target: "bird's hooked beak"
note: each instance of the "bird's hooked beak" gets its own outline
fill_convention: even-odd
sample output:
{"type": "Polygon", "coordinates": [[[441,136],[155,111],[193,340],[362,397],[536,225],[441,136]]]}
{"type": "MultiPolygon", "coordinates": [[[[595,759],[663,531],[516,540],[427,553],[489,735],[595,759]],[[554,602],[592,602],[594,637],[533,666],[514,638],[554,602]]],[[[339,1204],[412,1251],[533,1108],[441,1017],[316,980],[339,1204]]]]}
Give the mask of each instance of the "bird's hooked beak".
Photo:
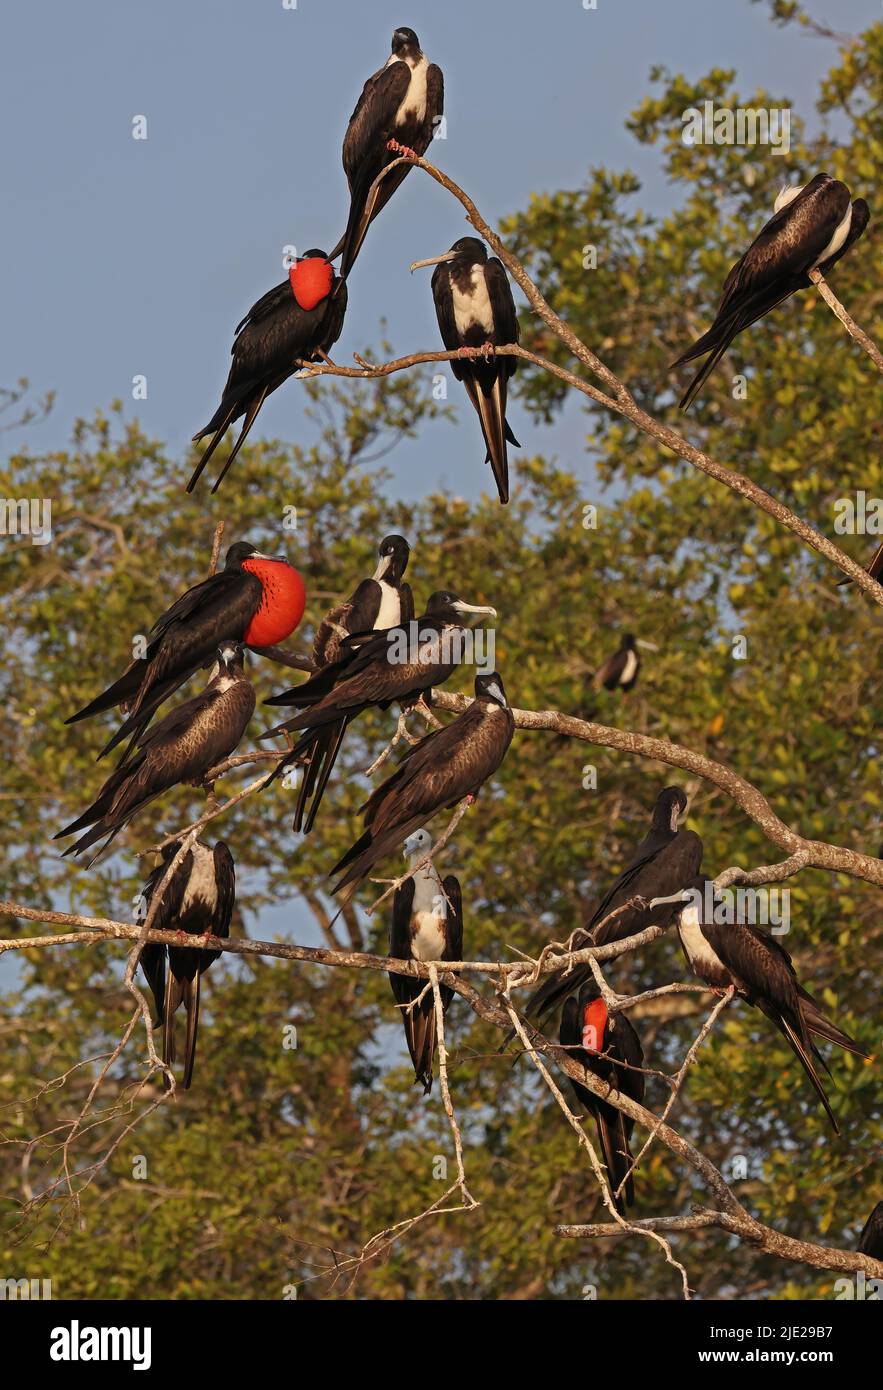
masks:
{"type": "Polygon", "coordinates": [[[458,613],[479,614],[490,616],[495,618],[498,616],[496,610],[491,606],[472,605],[462,600],[458,599],[452,606],[458,613]]]}
{"type": "Polygon", "coordinates": [[[416,269],[435,265],[454,260],[458,253],[451,250],[438,256],[417,260],[410,265],[410,272],[413,273],[416,269]]]}
{"type": "Polygon", "coordinates": [[[416,854],[419,849],[419,838],[422,832],[418,831],[405,839],[403,843],[403,857],[407,860],[416,854]]]}
{"type": "Polygon", "coordinates": [[[659,648],[657,644],[641,639],[635,639],[635,645],[643,649],[655,652],[659,652],[659,648]]]}

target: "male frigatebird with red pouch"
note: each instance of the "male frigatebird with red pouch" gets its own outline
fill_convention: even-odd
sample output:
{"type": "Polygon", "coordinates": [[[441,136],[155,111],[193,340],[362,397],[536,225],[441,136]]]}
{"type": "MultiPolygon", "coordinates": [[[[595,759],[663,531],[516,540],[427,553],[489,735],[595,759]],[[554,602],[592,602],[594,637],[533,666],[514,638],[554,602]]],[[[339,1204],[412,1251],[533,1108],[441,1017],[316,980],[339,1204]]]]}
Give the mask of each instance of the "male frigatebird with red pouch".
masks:
{"type": "MultiPolygon", "coordinates": [[[[389,947],[390,957],[427,963],[462,959],[463,939],[462,899],[460,882],[451,874],[442,880],[431,861],[422,868],[418,868],[394,894],[389,947]]],[[[434,1055],[437,1035],[433,992],[425,979],[389,973],[394,999],[399,1006],[417,1083],[422,1084],[425,1095],[431,1091],[434,1055]]],[[[406,839],[403,846],[404,858],[416,866],[432,846],[432,836],[422,827],[406,839]]],[[[453,996],[451,988],[440,983],[439,990],[444,1015],[453,996]]]]}
{"type": "Polygon", "coordinates": [[[329,258],[333,260],[342,252],[340,275],[346,279],[362,246],[368,228],[410,171],[410,165],[401,163],[374,187],[378,175],[402,155],[424,156],[443,112],[444,94],[443,74],[437,65],[429,63],[412,28],[400,27],[393,32],[391,54],[384,67],[368,78],[348,124],[343,145],[343,162],[352,200],[346,230],[329,258]]]}
{"type": "MultiPolygon", "coordinates": [[[[211,849],[197,840],[187,851],[164,886],[152,927],[193,936],[211,936],[227,940],[235,902],[235,865],[229,849],[221,840],[211,849]]],[[[170,1068],[176,1062],[175,1013],[183,1003],[187,1017],[182,1088],[191,1087],[199,1018],[201,977],[221,953],[215,950],[170,946],[149,942],[143,946],[140,962],[154,998],[157,1026],[163,1025],[163,1060],[170,1068]]],[[[150,909],[155,892],[179,849],[181,841],[175,841],[163,848],[163,860],[149,876],[142,895],[146,912],[150,909]]],[[[168,1090],[168,1078],[164,1076],[164,1084],[168,1090]]]]}
{"type": "Polygon", "coordinates": [[[776,1026],[802,1065],[837,1135],[840,1131],[815,1066],[816,1060],[828,1070],[812,1039],[819,1037],[861,1057],[866,1056],[855,1042],[824,1015],[815,999],[799,984],[791,958],[778,941],[751,924],[734,919],[711,881],[699,876],[684,891],[684,902],[678,906],[675,920],[683,951],[693,972],[716,992],[723,993],[733,986],[738,996],[764,1013],[776,1026]]]}
{"type": "MultiPolygon", "coordinates": [[[[611,1015],[596,983],[592,980],[565,1001],[558,1035],[561,1045],[569,1050],[569,1055],[610,1087],[639,1104],[643,1104],[645,1085],[643,1052],[639,1038],[624,1011],[611,1015]]],[[[634,1199],[634,1183],[630,1172],[632,1160],[629,1144],[635,1121],[595,1095],[584,1086],[570,1078],[578,1102],[595,1120],[611,1193],[617,1210],[622,1215],[634,1199]],[[623,1193],[615,1194],[625,1178],[623,1193]]]]}
{"type": "Polygon", "coordinates": [[[70,724],[120,705],[128,717],[99,756],[103,756],[128,736],[137,741],[160,705],[200,668],[214,660],[218,645],[224,641],[239,642],[258,650],[278,644],[293,632],[303,617],[306,598],[302,577],[283,556],[268,556],[244,540],[229,546],[222,569],[189,589],[153,624],[144,656],[132,661],[118,680],[65,722],[70,724]]]}
{"type": "Polygon", "coordinates": [[[347,302],[346,286],[336,276],[323,250],[311,249],[291,266],[287,279],[260,298],[237,326],[232,351],[233,360],[220,405],[208,424],[192,438],[194,443],[209,435],[213,436],[186,486],[191,493],[201,474],[230,425],[245,415],[241,431],[211,491],[216,491],[242,445],[266,397],[293,375],[303,363],[323,358],[340,336],[347,302]]]}
{"type": "Polygon", "coordinates": [[[506,419],[508,382],[516,370],[516,357],[494,355],[493,348],[519,341],[519,327],[514,301],[505,269],[497,258],[488,256],[484,242],[469,235],[458,240],[444,255],[413,262],[410,270],[435,264],[431,285],[442,340],[449,351],[461,351],[464,360],[451,360],[451,369],[456,379],[462,381],[479,418],[486,448],[486,461],[490,462],[501,503],[509,501],[507,442],[520,447],[506,419]]]}

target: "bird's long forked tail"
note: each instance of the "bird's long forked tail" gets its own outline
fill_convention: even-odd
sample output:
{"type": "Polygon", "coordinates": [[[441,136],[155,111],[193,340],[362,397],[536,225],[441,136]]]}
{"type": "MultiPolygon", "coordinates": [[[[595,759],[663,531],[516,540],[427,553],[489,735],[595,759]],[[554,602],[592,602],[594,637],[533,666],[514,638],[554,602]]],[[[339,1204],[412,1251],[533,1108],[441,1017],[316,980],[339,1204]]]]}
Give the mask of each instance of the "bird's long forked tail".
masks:
{"type": "Polygon", "coordinates": [[[806,1045],[792,1025],[786,1019],[776,1019],[777,1024],[800,1062],[828,1117],[830,1123],[836,1135],[840,1136],[840,1130],[826,1093],[815,1068],[812,1049],[806,1045]]]}
{"type": "MultiPolygon", "coordinates": [[[[436,1042],[435,1008],[433,996],[431,992],[425,994],[420,1004],[410,1009],[402,1008],[405,1025],[406,1038],[414,1069],[416,1083],[422,1084],[424,1095],[429,1094],[432,1088],[433,1066],[436,1042]]],[[[417,981],[419,987],[415,994],[415,998],[424,989],[425,981],[417,981]]]]}
{"type": "Polygon", "coordinates": [[[490,392],[486,393],[482,388],[480,381],[470,374],[465,374],[463,380],[479,418],[486,449],[486,460],[491,466],[501,504],[509,502],[509,482],[507,442],[520,447],[506,419],[506,395],[504,381],[500,375],[496,377],[490,392]]]}
{"type": "Polygon", "coordinates": [[[592,1097],[590,1093],[586,1092],[579,1097],[585,1104],[590,1097],[595,1114],[598,1136],[607,1173],[607,1179],[614,1205],[620,1216],[624,1216],[626,1208],[634,1203],[634,1183],[631,1171],[632,1159],[622,1113],[592,1097]],[[616,1194],[627,1173],[628,1177],[622,1193],[616,1194]]]}
{"type": "Polygon", "coordinates": [[[333,260],[339,251],[342,256],[339,274],[341,281],[346,280],[359,254],[375,212],[381,184],[370,191],[378,170],[369,162],[357,179],[352,191],[350,207],[346,229],[338,245],[328,259],[333,260]]]}
{"type": "Polygon", "coordinates": [[[232,422],[235,416],[237,405],[232,403],[219,424],[213,428],[211,424],[193,436],[191,443],[197,443],[207,435],[212,432],[212,437],[193,472],[186,488],[187,494],[192,493],[201,475],[232,422]]]}
{"type": "MultiPolygon", "coordinates": [[[[191,1085],[195,1059],[199,1017],[201,974],[196,971],[192,980],[185,979],[177,980],[169,969],[167,980],[163,1028],[163,1062],[172,1069],[176,1061],[176,1011],[183,1002],[186,1013],[186,1023],[184,1065],[181,1083],[182,1089],[189,1089],[191,1085]]],[[[164,1073],[163,1082],[165,1090],[170,1089],[170,1081],[164,1073]]]]}

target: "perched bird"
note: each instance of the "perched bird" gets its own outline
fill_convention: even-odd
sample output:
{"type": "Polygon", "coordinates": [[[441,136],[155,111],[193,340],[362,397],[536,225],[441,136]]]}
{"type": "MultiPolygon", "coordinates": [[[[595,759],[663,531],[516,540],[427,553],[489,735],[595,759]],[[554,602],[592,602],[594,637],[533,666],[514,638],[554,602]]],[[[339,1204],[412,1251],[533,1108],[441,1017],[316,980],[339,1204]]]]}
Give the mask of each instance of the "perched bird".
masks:
{"type": "MultiPolygon", "coordinates": [[[[560,1024],[559,1040],[562,1046],[571,1049],[570,1055],[590,1072],[618,1092],[639,1104],[643,1104],[645,1087],[643,1051],[638,1037],[625,1012],[610,1015],[596,983],[592,980],[565,1001],[560,1024]]],[[[571,1078],[571,1084],[578,1101],[595,1120],[611,1193],[617,1210],[622,1216],[634,1200],[634,1183],[630,1172],[632,1161],[630,1141],[635,1121],[571,1078]],[[622,1194],[615,1193],[628,1174],[622,1194]]]]}
{"type": "Polygon", "coordinates": [[[302,712],[267,732],[263,737],[273,737],[285,732],[306,731],[292,750],[278,764],[267,784],[289,767],[303,762],[307,769],[299,788],[293,829],[309,833],[349,723],[368,708],[388,709],[394,701],[406,708],[430,694],[432,688],[446,681],[464,659],[465,616],[470,615],[497,615],[492,607],[471,605],[449,591],[439,591],[430,596],[425,614],[410,627],[400,626],[346,640],[340,659],[298,686],[270,698],[266,704],[295,706],[302,712]],[[311,799],[305,825],[302,817],[311,799]]]}
{"type": "Polygon", "coordinates": [[[378,174],[401,155],[424,156],[443,114],[444,88],[442,70],[428,61],[413,30],[401,26],[393,32],[391,54],[385,65],[367,80],[349,122],[343,145],[343,165],[350,191],[351,202],[346,231],[330,257],[332,261],[342,252],[340,275],[345,281],[361,248],[370,223],[376,217],[411,170],[407,164],[401,164],[371,189],[378,174]]]}
{"type": "Polygon", "coordinates": [[[493,347],[519,342],[519,327],[514,301],[505,269],[497,258],[488,256],[483,240],[469,236],[459,239],[445,255],[414,262],[411,269],[435,264],[431,285],[442,340],[448,351],[462,350],[464,360],[451,360],[451,369],[456,379],[463,383],[479,418],[486,448],[486,462],[490,462],[501,503],[509,502],[507,442],[520,447],[506,419],[508,382],[516,370],[516,357],[494,355],[493,347]],[[484,349],[482,358],[470,350],[484,349]]]}
{"type": "Polygon", "coordinates": [[[244,670],[243,648],[238,644],[225,643],[218,648],[217,663],[203,692],[173,709],[141,740],[135,753],[109,776],[91,807],[53,837],[57,839],[90,827],[64,854],[78,854],[106,836],[104,849],[137,813],[163,792],[179,784],[199,785],[207,772],[236,748],[244,733],[255,707],[254,689],[244,670]]]}
{"type": "MultiPolygon", "coordinates": [[[[599,946],[637,934],[652,925],[667,927],[676,918],[679,902],[651,907],[652,899],[673,896],[689,885],[699,872],[703,853],[702,841],[695,832],[679,827],[679,821],[688,803],[682,788],[670,786],[661,791],[655,803],[650,829],[620,874],[615,878],[582,931],[574,935],[573,949],[578,950],[590,945],[599,946]],[[633,899],[638,899],[634,905],[614,920],[602,926],[606,917],[633,899]]],[[[538,1018],[546,1016],[570,993],[592,977],[590,966],[578,965],[569,971],[549,975],[527,1001],[526,1012],[538,1018]]]]}
{"type": "MultiPolygon", "coordinates": [[[[394,894],[390,934],[389,955],[398,959],[436,962],[462,959],[463,929],[461,889],[457,878],[449,874],[442,881],[431,861],[405,882],[394,894]]],[[[436,1034],[433,990],[426,991],[426,980],[390,973],[389,978],[395,1000],[400,1007],[407,1042],[415,1072],[415,1082],[423,1085],[425,1095],[431,1091],[436,1034]]],[[[403,843],[404,857],[411,865],[419,863],[431,846],[432,838],[426,829],[420,828],[403,843]]],[[[444,1014],[454,993],[447,985],[439,985],[444,1014]]]]}
{"type": "Polygon", "coordinates": [[[611,691],[617,689],[627,692],[633,688],[637,681],[641,663],[637,647],[652,645],[639,641],[631,633],[624,634],[618,649],[605,659],[594,675],[594,686],[611,691]]]}
{"type": "Polygon", "coordinates": [[[685,901],[678,909],[675,920],[683,951],[693,972],[716,992],[722,993],[732,986],[740,997],[763,1012],[783,1035],[804,1069],[837,1135],[840,1131],[814,1064],[814,1059],[827,1068],[812,1040],[820,1037],[856,1055],[866,1055],[850,1037],[824,1016],[816,1000],[799,984],[790,956],[777,940],[747,922],[729,920],[732,916],[708,879],[699,876],[685,889],[685,901]]]}
{"type": "Polygon", "coordinates": [[[374,791],[363,807],[366,830],[330,873],[343,873],[333,892],[348,890],[343,901],[348,901],[358,885],[380,859],[440,809],[450,809],[467,796],[473,801],[486,780],[492,777],[502,762],[514,734],[514,719],[507,702],[501,677],[496,673],[476,676],[474,701],[453,722],[429,734],[408,750],[392,775],[374,791]]]}
{"type": "Polygon", "coordinates": [[[410,621],[415,616],[412,589],[403,580],[410,554],[410,546],[402,536],[394,534],[384,538],[379,547],[379,562],[371,578],[361,581],[348,600],[331,609],[318,625],[313,644],[313,662],[316,669],[320,670],[340,660],[342,644],[350,635],[391,628],[410,621]]]}
{"type": "Polygon", "coordinates": [[[291,266],[287,279],[261,297],[237,326],[231,351],[233,360],[220,404],[209,423],[192,438],[194,443],[209,435],[213,436],[186,486],[190,493],[230,425],[244,415],[242,429],[211,491],[215,492],[240,449],[266,397],[292,376],[303,362],[312,362],[325,356],[341,334],[347,302],[346,286],[338,280],[324,252],[313,248],[291,266]]]}
{"type": "MultiPolygon", "coordinates": [[[[177,931],[183,934],[228,939],[235,900],[235,865],[228,846],[221,840],[211,849],[197,840],[187,851],[166,883],[152,925],[158,930],[177,931]]],[[[164,945],[148,941],[142,949],[140,962],[153,994],[157,1026],[163,1025],[163,1060],[170,1068],[176,1062],[175,1013],[183,1002],[186,1015],[186,1034],[182,1085],[185,1090],[191,1085],[195,1055],[199,1016],[201,976],[220,955],[220,951],[164,945]]],[[[163,847],[163,862],[154,869],[144,886],[142,898],[148,912],[155,892],[179,849],[180,840],[163,847]]],[[[169,1082],[164,1075],[164,1084],[168,1090],[169,1082]]]]}
{"type": "Polygon", "coordinates": [[[850,191],[846,184],[821,172],[803,187],[784,187],[774,203],[774,214],[739,261],[731,269],[725,281],[717,314],[711,328],[671,365],[671,370],[704,354],[710,354],[681,399],[680,408],[687,411],[705,381],[735,337],[797,291],[811,284],[807,272],[816,268],[825,276],[866,229],[870,208],[862,198],[851,202],[850,191]]]}
{"type": "Polygon", "coordinates": [[[857,1248],[857,1252],[866,1254],[877,1260],[883,1261],[883,1200],[874,1207],[870,1214],[861,1233],[857,1248]]]}
{"type": "Polygon", "coordinates": [[[118,680],[65,722],[71,724],[119,705],[129,716],[98,756],[102,757],[128,736],[134,743],[146,729],[158,707],[200,668],[212,661],[221,642],[240,642],[257,650],[280,643],[294,631],[303,616],[306,597],[303,579],[284,556],[267,556],[244,540],[229,546],[223,568],[187,591],[152,625],[144,656],[132,661],[118,680]]]}

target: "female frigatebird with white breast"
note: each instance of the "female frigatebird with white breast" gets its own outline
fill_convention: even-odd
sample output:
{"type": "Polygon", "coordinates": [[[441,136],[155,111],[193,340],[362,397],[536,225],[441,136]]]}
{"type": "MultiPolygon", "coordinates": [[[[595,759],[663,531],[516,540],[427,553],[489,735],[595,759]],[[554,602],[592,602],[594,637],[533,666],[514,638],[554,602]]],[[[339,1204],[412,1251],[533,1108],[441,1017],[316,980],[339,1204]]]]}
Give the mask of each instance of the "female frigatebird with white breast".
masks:
{"type": "MultiPolygon", "coordinates": [[[[564,1002],[558,1039],[571,1057],[610,1087],[638,1104],[643,1104],[645,1087],[643,1052],[639,1038],[624,1012],[610,1015],[597,984],[592,980],[564,1002]]],[[[594,1117],[614,1205],[621,1216],[634,1200],[634,1183],[631,1175],[632,1157],[629,1145],[635,1121],[573,1079],[569,1078],[578,1102],[594,1117]],[[624,1191],[617,1196],[617,1191],[625,1179],[624,1191]]]]}
{"type": "Polygon", "coordinates": [[[857,1251],[868,1255],[875,1259],[883,1261],[883,1201],[879,1201],[871,1212],[862,1231],[857,1247],[857,1251]]]}
{"type": "Polygon", "coordinates": [[[675,920],[684,955],[693,972],[714,991],[723,994],[732,986],[739,997],[759,1009],[773,1022],[799,1060],[837,1134],[841,1133],[813,1061],[828,1069],[812,1040],[818,1036],[860,1057],[866,1056],[855,1042],[824,1015],[815,999],[799,984],[791,958],[776,939],[748,923],[731,919],[733,915],[715,892],[713,881],[698,876],[684,891],[685,901],[678,907],[675,920]]]}
{"type": "Polygon", "coordinates": [[[363,807],[366,830],[332,870],[330,876],[343,873],[333,892],[345,891],[345,903],[377,862],[439,810],[452,808],[465,798],[474,801],[484,783],[499,769],[514,735],[514,719],[498,672],[475,677],[475,698],[461,715],[448,725],[425,736],[407,751],[393,775],[377,788],[363,807]]]}
{"type": "Polygon", "coordinates": [[[323,250],[311,249],[290,267],[287,279],[258,299],[236,328],[232,353],[233,360],[220,404],[209,423],[193,437],[193,443],[213,435],[186,488],[192,492],[201,474],[230,425],[245,415],[241,431],[211,491],[215,493],[245,440],[266,397],[297,371],[302,364],[324,358],[341,333],[347,301],[346,285],[337,278],[323,250]]]}
{"type": "Polygon", "coordinates": [[[465,617],[473,615],[497,616],[493,607],[469,604],[450,591],[438,591],[430,597],[425,612],[415,623],[351,637],[343,645],[341,658],[300,685],[268,699],[266,704],[292,706],[302,712],[267,732],[263,738],[296,731],[306,731],[293,749],[280,761],[267,785],[291,765],[306,764],[307,770],[299,788],[293,829],[310,831],[349,723],[368,708],[388,709],[395,701],[407,708],[450,677],[464,658],[465,617]],[[311,798],[308,815],[304,824],[304,813],[311,798]]]}
{"type": "Polygon", "coordinates": [[[652,645],[642,642],[629,633],[625,633],[619,648],[605,659],[594,675],[594,684],[610,691],[617,689],[627,692],[633,688],[637,681],[641,663],[637,647],[646,646],[652,649],[652,645]]]}
{"type": "Polygon", "coordinates": [[[229,546],[223,568],[189,589],[153,624],[144,656],[133,661],[116,682],[65,722],[70,724],[120,705],[128,717],[98,757],[104,756],[126,737],[137,742],[161,704],[200,668],[212,661],[221,642],[239,642],[255,650],[276,645],[293,632],[303,617],[306,598],[303,579],[284,556],[265,555],[248,542],[241,541],[229,546]]]}
{"type": "MultiPolygon", "coordinates": [[[[699,872],[703,853],[702,841],[695,832],[678,826],[687,805],[687,798],[681,787],[669,786],[660,793],[655,804],[650,829],[621,873],[615,878],[584,928],[574,935],[573,949],[578,950],[590,945],[599,946],[634,935],[653,925],[668,927],[677,915],[679,903],[651,905],[653,899],[669,897],[686,888],[699,872]],[[613,920],[604,922],[616,909],[625,907],[633,898],[637,901],[613,920]]],[[[542,1018],[558,1005],[565,996],[593,977],[589,965],[578,965],[568,972],[551,974],[531,996],[526,1005],[528,1015],[542,1018]]]]}
{"type": "Polygon", "coordinates": [[[379,548],[379,562],[371,578],[363,580],[347,600],[331,609],[318,625],[313,644],[313,664],[318,671],[340,660],[342,644],[350,635],[391,628],[411,622],[415,614],[411,587],[402,581],[410,555],[410,546],[403,536],[394,534],[383,538],[379,548]]]}
{"type": "Polygon", "coordinates": [[[796,292],[811,284],[807,272],[816,268],[825,276],[864,231],[869,219],[869,207],[863,198],[852,201],[848,185],[821,172],[803,187],[784,187],[774,203],[774,214],[726,278],[717,314],[711,328],[671,365],[671,370],[704,354],[710,354],[681,399],[680,409],[687,410],[713,369],[736,336],[796,292]]]}
{"type": "Polygon", "coordinates": [[[93,804],[84,813],[54,836],[56,840],[91,826],[65,853],[76,855],[106,836],[104,849],[137,813],[163,792],[179,784],[199,785],[207,772],[238,747],[255,707],[255,691],[244,671],[244,654],[240,644],[225,643],[218,648],[216,665],[203,692],[173,709],[144,736],[126,762],[117,768],[106,781],[93,804]]]}
{"type": "Polygon", "coordinates": [[[330,257],[332,261],[342,252],[340,275],[345,281],[362,246],[368,228],[410,171],[409,164],[400,164],[373,187],[380,173],[402,155],[419,157],[425,154],[443,114],[444,92],[443,76],[439,66],[429,63],[412,28],[400,27],[393,32],[390,58],[380,70],[368,78],[348,124],[343,144],[343,165],[350,191],[351,202],[346,231],[330,257]]]}
{"type": "MultiPolygon", "coordinates": [[[[221,840],[211,849],[198,840],[186,851],[163,890],[152,926],[158,930],[176,931],[192,936],[211,936],[227,940],[235,902],[235,865],[228,846],[221,840]]],[[[171,1068],[176,1061],[175,1014],[182,1003],[186,1014],[186,1031],[182,1088],[191,1087],[199,1018],[201,977],[221,953],[215,950],[170,946],[149,942],[143,946],[140,962],[155,1000],[156,1026],[163,1025],[163,1061],[171,1068]]],[[[180,840],[163,847],[163,862],[153,870],[141,895],[148,911],[161,881],[180,847],[180,840]]],[[[164,1074],[166,1090],[170,1083],[164,1074]]]]}
{"type": "Polygon", "coordinates": [[[506,419],[508,382],[516,370],[516,359],[511,356],[496,357],[492,349],[519,341],[519,325],[509,281],[502,263],[495,257],[489,257],[483,240],[469,236],[459,239],[445,255],[413,262],[410,270],[435,264],[431,285],[442,340],[449,351],[458,351],[472,360],[452,360],[450,365],[455,378],[463,383],[477,413],[501,503],[509,502],[507,442],[520,447],[506,419]]]}
{"type": "MultiPolygon", "coordinates": [[[[462,901],[460,882],[453,874],[441,879],[431,861],[422,868],[418,868],[394,894],[389,945],[389,956],[403,960],[417,960],[425,963],[461,960],[463,939],[462,901]]],[[[389,978],[395,1000],[400,1008],[407,1042],[415,1073],[415,1082],[423,1085],[425,1095],[431,1091],[436,1035],[436,1024],[433,992],[424,979],[390,973],[389,978]]],[[[412,866],[418,864],[431,847],[432,839],[426,828],[421,828],[406,839],[403,846],[404,857],[412,866]]],[[[439,990],[444,1014],[453,996],[451,988],[440,983],[439,990]]]]}

